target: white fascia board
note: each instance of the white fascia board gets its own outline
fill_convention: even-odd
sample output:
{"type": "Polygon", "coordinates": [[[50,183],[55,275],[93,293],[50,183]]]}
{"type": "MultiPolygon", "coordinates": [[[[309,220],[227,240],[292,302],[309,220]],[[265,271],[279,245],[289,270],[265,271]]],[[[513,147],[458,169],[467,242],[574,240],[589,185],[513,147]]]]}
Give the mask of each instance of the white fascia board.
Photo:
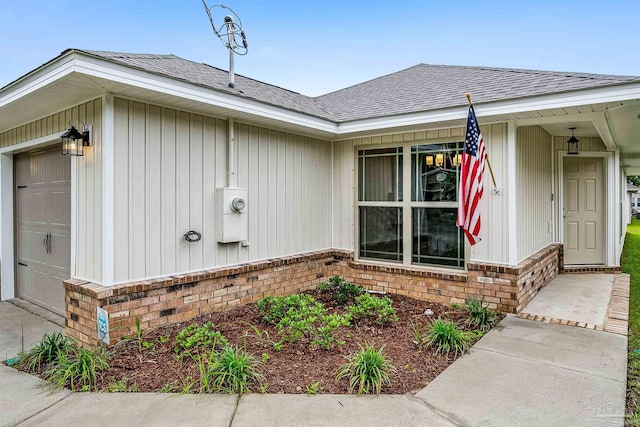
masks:
{"type": "Polygon", "coordinates": [[[73,72],[75,63],[73,54],[70,53],[55,60],[32,73],[7,86],[0,94],[0,108],[5,106],[58,80],[73,72]]]}
{"type": "MultiPolygon", "coordinates": [[[[618,86],[574,91],[565,93],[544,95],[511,100],[499,101],[482,104],[474,105],[476,114],[482,120],[491,122],[491,117],[533,111],[579,106],[600,103],[614,102],[627,100],[640,99],[640,83],[633,83],[618,86]]],[[[404,114],[396,116],[366,119],[343,122],[338,125],[338,134],[347,134],[373,130],[425,124],[443,121],[466,119],[468,112],[468,106],[451,107],[446,110],[437,110],[430,112],[404,114]]]]}
{"type": "Polygon", "coordinates": [[[79,56],[75,63],[75,71],[87,75],[133,86],[223,108],[285,122],[329,133],[336,133],[337,127],[335,123],[329,120],[318,118],[305,114],[266,104],[256,101],[217,91],[167,77],[159,76],[150,73],[111,63],[102,60],[84,56],[79,56]]]}
{"type": "MultiPolygon", "coordinates": [[[[86,55],[76,51],[71,52],[54,60],[5,88],[0,95],[0,108],[49,84],[75,71],[79,73],[200,102],[229,110],[242,112],[333,134],[337,140],[343,135],[393,128],[467,119],[467,106],[461,106],[427,112],[405,114],[394,116],[348,121],[339,123],[233,95],[167,77],[160,76],[86,55]]],[[[610,87],[581,90],[558,94],[552,94],[476,105],[476,114],[484,119],[485,123],[491,122],[491,117],[523,112],[636,99],[640,99],[640,82],[610,87]]]]}

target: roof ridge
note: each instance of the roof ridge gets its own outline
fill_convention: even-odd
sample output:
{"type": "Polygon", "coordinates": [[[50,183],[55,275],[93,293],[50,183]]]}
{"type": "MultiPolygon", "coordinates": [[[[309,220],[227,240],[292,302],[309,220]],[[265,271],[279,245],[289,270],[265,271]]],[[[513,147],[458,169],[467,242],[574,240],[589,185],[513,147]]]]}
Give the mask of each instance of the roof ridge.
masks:
{"type": "Polygon", "coordinates": [[[330,95],[358,86],[371,82],[381,79],[385,78],[392,75],[404,72],[422,65],[429,65],[420,63],[401,70],[396,71],[392,72],[358,83],[339,89],[320,95],[311,98],[314,99],[318,99],[330,95]]]}
{"type": "Polygon", "coordinates": [[[509,72],[526,74],[547,75],[563,75],[567,77],[586,78],[599,78],[608,80],[612,78],[617,79],[640,79],[640,77],[636,76],[625,75],[605,74],[574,71],[535,70],[535,69],[486,66],[460,65],[437,64],[421,63],[417,66],[423,66],[443,68],[458,68],[471,69],[486,70],[504,72],[509,72]]]}

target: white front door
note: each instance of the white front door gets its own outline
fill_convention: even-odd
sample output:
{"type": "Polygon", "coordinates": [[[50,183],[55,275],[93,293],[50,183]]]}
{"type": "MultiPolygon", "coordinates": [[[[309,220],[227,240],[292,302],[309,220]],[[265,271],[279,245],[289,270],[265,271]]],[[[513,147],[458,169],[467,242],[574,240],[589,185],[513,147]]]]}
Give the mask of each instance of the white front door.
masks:
{"type": "Polygon", "coordinates": [[[563,205],[564,255],[564,265],[585,265],[604,264],[605,246],[604,234],[605,226],[604,222],[606,205],[603,186],[603,158],[575,157],[564,157],[563,186],[564,197],[563,205]]]}
{"type": "Polygon", "coordinates": [[[14,156],[16,270],[17,296],[54,312],[64,315],[65,308],[63,282],[70,277],[70,195],[71,179],[70,156],[61,156],[60,148],[45,149],[14,156]]]}

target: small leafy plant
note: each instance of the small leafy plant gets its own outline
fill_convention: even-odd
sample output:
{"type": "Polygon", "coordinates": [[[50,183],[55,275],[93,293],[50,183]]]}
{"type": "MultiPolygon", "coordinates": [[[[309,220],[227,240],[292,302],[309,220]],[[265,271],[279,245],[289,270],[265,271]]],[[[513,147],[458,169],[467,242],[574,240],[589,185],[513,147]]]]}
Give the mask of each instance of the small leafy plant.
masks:
{"type": "Polygon", "coordinates": [[[225,337],[219,332],[210,321],[202,325],[195,323],[190,325],[179,332],[175,339],[175,352],[180,356],[184,356],[185,354],[200,353],[204,352],[207,353],[212,349],[220,349],[226,346],[228,343],[225,337]]]}
{"type": "Polygon", "coordinates": [[[123,378],[118,381],[113,380],[109,382],[103,392],[111,393],[126,392],[138,392],[138,387],[136,383],[128,384],[128,378],[123,378]]]}
{"type": "Polygon", "coordinates": [[[319,391],[323,391],[323,387],[320,387],[320,381],[316,381],[316,382],[306,386],[306,393],[309,395],[317,395],[319,391]]]}
{"type": "Polygon", "coordinates": [[[389,362],[384,354],[384,344],[378,351],[372,344],[366,343],[364,347],[360,346],[360,350],[354,355],[344,364],[340,367],[336,379],[340,379],[344,377],[349,377],[349,393],[353,393],[357,389],[358,394],[373,392],[379,396],[383,385],[390,385],[390,373],[396,370],[389,362]]]}
{"type": "Polygon", "coordinates": [[[475,299],[466,300],[465,308],[469,311],[470,316],[467,320],[466,323],[469,327],[483,331],[487,331],[492,328],[497,318],[497,314],[490,311],[482,301],[475,299]]]}
{"type": "Polygon", "coordinates": [[[56,362],[60,353],[64,354],[67,353],[69,348],[75,345],[74,341],[66,336],[61,332],[56,332],[44,335],[41,341],[28,351],[19,356],[20,364],[20,368],[28,372],[33,373],[42,372],[50,364],[56,362]]]}
{"type": "Polygon", "coordinates": [[[416,342],[425,346],[435,346],[436,353],[447,354],[453,351],[455,355],[462,354],[470,347],[472,340],[476,335],[472,332],[464,331],[458,328],[458,323],[439,318],[429,324],[424,328],[414,326],[414,335],[416,338],[416,342]]]}
{"type": "MultiPolygon", "coordinates": [[[[278,297],[268,296],[258,301],[258,306],[263,314],[265,322],[273,324],[278,329],[285,341],[293,343],[305,338],[314,346],[318,346],[328,349],[334,344],[341,344],[333,335],[335,330],[342,326],[350,326],[351,315],[328,314],[327,309],[310,295],[304,294],[296,294],[286,297],[278,297]]],[[[273,343],[275,349],[279,351],[275,343],[273,343]]]]}
{"type": "Polygon", "coordinates": [[[374,320],[376,324],[383,325],[389,324],[398,320],[392,301],[386,296],[383,298],[372,297],[370,294],[366,293],[355,298],[355,305],[353,305],[348,307],[348,312],[350,313],[354,320],[369,319],[374,320]]]}
{"type": "Polygon", "coordinates": [[[353,301],[356,296],[364,294],[365,290],[361,286],[353,284],[343,279],[337,275],[334,275],[325,282],[318,284],[317,289],[323,293],[330,293],[334,300],[339,304],[344,304],[349,301],[353,301]]]}

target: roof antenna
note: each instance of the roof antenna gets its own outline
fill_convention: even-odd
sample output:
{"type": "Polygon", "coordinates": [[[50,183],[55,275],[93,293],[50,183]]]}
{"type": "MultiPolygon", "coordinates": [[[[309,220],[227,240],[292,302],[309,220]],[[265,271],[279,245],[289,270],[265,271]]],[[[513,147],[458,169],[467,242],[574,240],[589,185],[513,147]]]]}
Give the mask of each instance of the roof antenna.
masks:
{"type": "Polygon", "coordinates": [[[221,41],[229,51],[229,81],[228,86],[235,89],[234,58],[234,54],[245,56],[248,52],[248,46],[245,34],[242,28],[242,23],[238,15],[230,8],[222,4],[208,7],[205,0],[202,0],[203,4],[208,16],[214,33],[221,41]],[[212,16],[212,8],[227,9],[233,15],[225,15],[223,24],[217,29],[212,16]],[[241,44],[238,43],[236,37],[241,38],[241,44]]]}

